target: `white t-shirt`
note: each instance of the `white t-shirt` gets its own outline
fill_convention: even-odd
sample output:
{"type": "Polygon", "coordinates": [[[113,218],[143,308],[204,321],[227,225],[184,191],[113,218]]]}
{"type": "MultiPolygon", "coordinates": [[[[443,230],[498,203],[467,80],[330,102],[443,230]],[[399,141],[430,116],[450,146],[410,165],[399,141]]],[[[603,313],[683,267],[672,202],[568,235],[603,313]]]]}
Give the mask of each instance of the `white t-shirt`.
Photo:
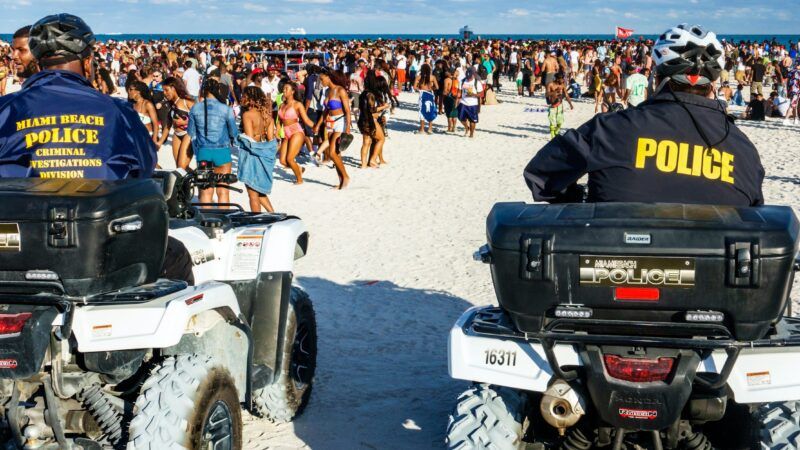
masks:
{"type": "Polygon", "coordinates": [[[262,79],[261,86],[262,91],[267,95],[271,96],[272,99],[276,98],[278,91],[278,85],[280,81],[280,77],[275,77],[275,79],[271,81],[268,76],[262,79]]]}
{"type": "Polygon", "coordinates": [[[182,78],[186,87],[187,91],[191,96],[198,97],[200,92],[201,77],[199,73],[192,67],[185,71],[182,78]]]}
{"type": "Polygon", "coordinates": [[[645,99],[645,94],[647,89],[648,81],[646,77],[639,73],[635,73],[627,77],[625,84],[626,89],[630,92],[628,98],[629,105],[636,106],[643,102],[645,99]]]}
{"type": "Polygon", "coordinates": [[[579,54],[576,50],[572,50],[571,52],[570,50],[570,63],[572,67],[577,67],[579,63],[579,54]]]}
{"type": "Polygon", "coordinates": [[[516,65],[518,61],[518,54],[516,51],[512,51],[510,54],[509,59],[509,64],[516,65]]]}
{"type": "Polygon", "coordinates": [[[397,58],[396,68],[399,70],[406,70],[407,65],[407,61],[405,56],[403,55],[398,55],[397,58]]]}
{"type": "Polygon", "coordinates": [[[784,97],[778,96],[773,101],[774,105],[778,110],[780,112],[781,116],[786,117],[788,111],[790,107],[790,101],[784,97]]]}
{"type": "Polygon", "coordinates": [[[460,103],[466,106],[477,106],[479,101],[479,97],[469,96],[468,97],[468,93],[473,95],[483,93],[483,85],[481,81],[476,78],[471,81],[465,80],[462,84],[462,97],[460,103]]]}

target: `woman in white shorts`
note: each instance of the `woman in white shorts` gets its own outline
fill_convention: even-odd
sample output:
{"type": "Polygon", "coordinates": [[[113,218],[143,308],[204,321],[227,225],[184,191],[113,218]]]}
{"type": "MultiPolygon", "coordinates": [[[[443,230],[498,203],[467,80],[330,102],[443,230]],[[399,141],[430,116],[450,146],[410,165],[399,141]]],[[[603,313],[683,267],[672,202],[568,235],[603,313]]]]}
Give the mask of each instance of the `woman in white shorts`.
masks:
{"type": "Polygon", "coordinates": [[[349,80],[341,71],[330,71],[326,69],[320,75],[320,80],[327,89],[325,104],[324,122],[328,133],[328,156],[333,162],[339,177],[339,185],[336,189],[344,189],[349,183],[349,178],[340,155],[338,144],[340,137],[344,134],[351,134],[351,109],[348,91],[349,80]]]}

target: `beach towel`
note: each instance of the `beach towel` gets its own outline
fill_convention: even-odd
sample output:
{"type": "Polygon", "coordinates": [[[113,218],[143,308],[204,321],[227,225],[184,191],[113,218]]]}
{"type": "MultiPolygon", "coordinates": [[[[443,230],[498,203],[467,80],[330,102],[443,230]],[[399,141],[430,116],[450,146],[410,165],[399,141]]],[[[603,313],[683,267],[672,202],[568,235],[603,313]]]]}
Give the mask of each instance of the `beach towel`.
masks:
{"type": "Polygon", "coordinates": [[[419,99],[419,110],[420,120],[430,123],[434,121],[438,114],[434,93],[427,91],[421,91],[419,99]]]}
{"type": "Polygon", "coordinates": [[[276,160],[277,146],[277,141],[256,142],[248,136],[240,134],[237,139],[240,148],[238,166],[238,179],[250,188],[262,194],[270,194],[273,182],[273,172],[276,160]]]}

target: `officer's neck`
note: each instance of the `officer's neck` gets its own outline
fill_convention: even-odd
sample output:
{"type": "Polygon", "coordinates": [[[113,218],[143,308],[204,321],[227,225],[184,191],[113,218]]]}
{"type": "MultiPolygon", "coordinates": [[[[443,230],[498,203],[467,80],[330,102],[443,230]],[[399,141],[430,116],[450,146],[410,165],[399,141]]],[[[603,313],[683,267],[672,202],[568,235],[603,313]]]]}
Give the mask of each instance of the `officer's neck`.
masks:
{"type": "Polygon", "coordinates": [[[44,69],[49,70],[61,70],[75,73],[82,76],[82,77],[87,78],[82,61],[70,61],[65,63],[45,66],[44,69]]]}

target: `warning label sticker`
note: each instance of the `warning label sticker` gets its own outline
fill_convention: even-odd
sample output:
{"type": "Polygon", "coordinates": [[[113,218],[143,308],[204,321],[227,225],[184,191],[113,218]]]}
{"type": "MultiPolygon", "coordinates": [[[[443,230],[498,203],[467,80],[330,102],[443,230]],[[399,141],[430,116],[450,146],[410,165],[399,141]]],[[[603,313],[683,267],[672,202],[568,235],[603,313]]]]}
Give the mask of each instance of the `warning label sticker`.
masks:
{"type": "Polygon", "coordinates": [[[263,236],[265,232],[265,228],[249,228],[242,231],[236,238],[235,246],[233,251],[233,255],[230,267],[233,275],[245,277],[254,277],[258,272],[258,268],[260,259],[263,236]]]}
{"type": "Polygon", "coordinates": [[[764,371],[762,372],[757,372],[747,373],[747,382],[748,386],[762,386],[771,384],[771,377],[769,371],[764,371]]]}

